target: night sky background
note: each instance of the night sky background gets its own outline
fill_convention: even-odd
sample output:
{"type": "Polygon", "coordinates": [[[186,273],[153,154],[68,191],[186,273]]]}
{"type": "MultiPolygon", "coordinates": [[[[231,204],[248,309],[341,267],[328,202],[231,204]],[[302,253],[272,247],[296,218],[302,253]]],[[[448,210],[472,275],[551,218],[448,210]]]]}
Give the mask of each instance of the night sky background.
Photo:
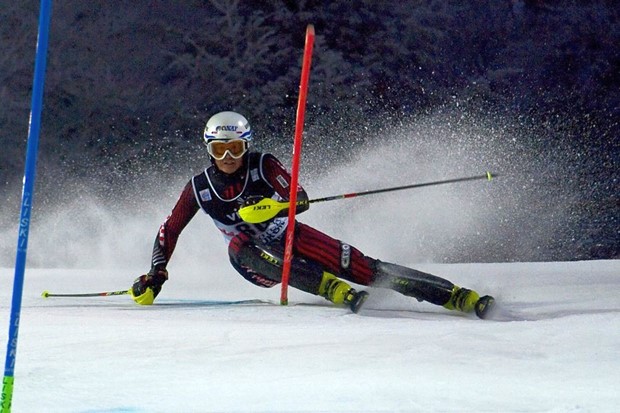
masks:
{"type": "MultiPolygon", "coordinates": [[[[130,207],[139,200],[160,204],[157,192],[171,185],[171,176],[187,179],[206,165],[200,134],[208,117],[221,110],[238,110],[251,121],[259,148],[273,152],[287,164],[290,158],[306,24],[314,24],[316,34],[306,118],[305,164],[322,175],[393,139],[415,151],[416,147],[453,150],[455,163],[468,163],[477,149],[484,147],[489,166],[505,177],[505,192],[532,191],[520,211],[525,216],[553,219],[550,211],[561,204],[563,218],[550,242],[534,253],[513,254],[510,243],[493,251],[445,257],[445,261],[577,260],[620,257],[620,3],[616,1],[455,0],[399,1],[233,1],[65,1],[53,2],[34,217],[86,192],[104,205],[130,207]]],[[[16,235],[27,137],[39,7],[38,1],[28,0],[0,4],[0,231],[16,235]]]]}

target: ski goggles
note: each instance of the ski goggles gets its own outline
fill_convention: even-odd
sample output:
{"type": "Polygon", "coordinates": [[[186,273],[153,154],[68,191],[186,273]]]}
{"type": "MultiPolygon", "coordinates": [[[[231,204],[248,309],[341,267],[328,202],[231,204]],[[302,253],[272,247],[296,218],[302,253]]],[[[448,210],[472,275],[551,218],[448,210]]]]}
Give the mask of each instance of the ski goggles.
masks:
{"type": "Polygon", "coordinates": [[[248,147],[246,141],[242,139],[232,139],[223,141],[214,140],[207,142],[207,148],[208,152],[214,159],[218,160],[222,160],[226,157],[227,153],[234,159],[238,159],[242,157],[247,151],[248,147]]]}

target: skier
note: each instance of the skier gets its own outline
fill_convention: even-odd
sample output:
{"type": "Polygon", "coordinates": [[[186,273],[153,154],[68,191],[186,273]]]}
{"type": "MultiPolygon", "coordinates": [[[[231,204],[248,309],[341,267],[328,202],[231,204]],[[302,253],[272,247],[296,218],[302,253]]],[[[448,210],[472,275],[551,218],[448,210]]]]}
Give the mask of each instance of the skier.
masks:
{"type": "MultiPolygon", "coordinates": [[[[288,220],[288,211],[282,211],[275,217],[259,224],[250,224],[243,221],[238,214],[239,207],[251,205],[264,197],[282,201],[289,199],[290,174],[272,154],[249,151],[252,135],[250,123],[241,114],[228,111],[215,114],[207,122],[203,136],[212,165],[187,183],[171,213],[160,227],[154,245],[150,271],[136,279],[130,291],[131,296],[138,304],[151,305],[168,279],[167,267],[180,234],[200,208],[209,215],[228,243],[228,251],[231,265],[247,280],[261,287],[273,287],[281,281],[285,236],[288,220]]],[[[370,258],[351,245],[331,237],[301,222],[296,222],[289,284],[293,287],[314,295],[319,295],[336,304],[348,306],[356,314],[368,296],[368,292],[355,290],[345,280],[364,286],[389,288],[408,296],[453,310],[476,314],[482,319],[494,302],[491,296],[480,297],[475,291],[457,286],[445,279],[406,267],[370,258]]],[[[305,190],[299,185],[297,196],[299,201],[309,200],[305,190]]],[[[309,209],[309,203],[297,206],[296,214],[309,209]]]]}

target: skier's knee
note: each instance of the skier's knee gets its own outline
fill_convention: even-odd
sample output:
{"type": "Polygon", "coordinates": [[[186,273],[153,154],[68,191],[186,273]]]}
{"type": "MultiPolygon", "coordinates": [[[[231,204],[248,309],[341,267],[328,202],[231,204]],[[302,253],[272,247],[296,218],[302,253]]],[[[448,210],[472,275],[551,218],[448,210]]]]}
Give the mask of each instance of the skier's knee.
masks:
{"type": "Polygon", "coordinates": [[[236,269],[239,274],[248,281],[258,286],[266,288],[270,288],[280,283],[279,282],[271,279],[255,271],[251,268],[247,266],[241,265],[232,259],[230,261],[232,266],[236,269]]]}
{"type": "Polygon", "coordinates": [[[231,239],[228,251],[231,262],[235,268],[247,268],[276,282],[280,282],[281,278],[282,264],[282,258],[277,254],[269,250],[263,246],[259,246],[246,234],[241,233],[231,239]]]}
{"type": "MultiPolygon", "coordinates": [[[[231,262],[237,269],[242,268],[246,269],[246,272],[253,273],[252,277],[255,278],[257,274],[265,278],[273,281],[277,283],[281,282],[284,252],[282,246],[278,244],[268,245],[264,245],[257,243],[248,236],[241,234],[233,238],[229,246],[229,253],[231,262]]],[[[289,284],[293,287],[312,294],[318,294],[323,272],[322,267],[316,263],[300,257],[293,257],[291,261],[289,284]]],[[[252,279],[246,278],[252,282],[257,283],[252,279]]]]}

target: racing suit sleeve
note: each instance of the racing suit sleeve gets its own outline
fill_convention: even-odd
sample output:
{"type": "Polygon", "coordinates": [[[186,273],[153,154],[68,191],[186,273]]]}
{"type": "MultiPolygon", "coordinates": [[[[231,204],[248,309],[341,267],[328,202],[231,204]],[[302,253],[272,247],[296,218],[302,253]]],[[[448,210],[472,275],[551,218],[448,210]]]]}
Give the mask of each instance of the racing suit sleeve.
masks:
{"type": "Polygon", "coordinates": [[[181,194],[171,213],[161,225],[154,243],[152,258],[152,268],[165,269],[172,255],[179,237],[182,231],[195,215],[200,208],[198,203],[194,196],[192,184],[190,180],[186,185],[181,194]]]}
{"type": "MultiPolygon", "coordinates": [[[[286,200],[290,199],[290,190],[291,176],[277,158],[270,154],[266,154],[263,161],[263,175],[267,181],[282,198],[286,200]]],[[[297,192],[297,201],[308,201],[308,195],[301,185],[298,184],[297,192]]],[[[296,214],[304,212],[309,209],[309,203],[306,202],[300,205],[298,203],[296,210],[296,214]]],[[[277,216],[288,216],[288,210],[283,210],[277,216]]]]}

